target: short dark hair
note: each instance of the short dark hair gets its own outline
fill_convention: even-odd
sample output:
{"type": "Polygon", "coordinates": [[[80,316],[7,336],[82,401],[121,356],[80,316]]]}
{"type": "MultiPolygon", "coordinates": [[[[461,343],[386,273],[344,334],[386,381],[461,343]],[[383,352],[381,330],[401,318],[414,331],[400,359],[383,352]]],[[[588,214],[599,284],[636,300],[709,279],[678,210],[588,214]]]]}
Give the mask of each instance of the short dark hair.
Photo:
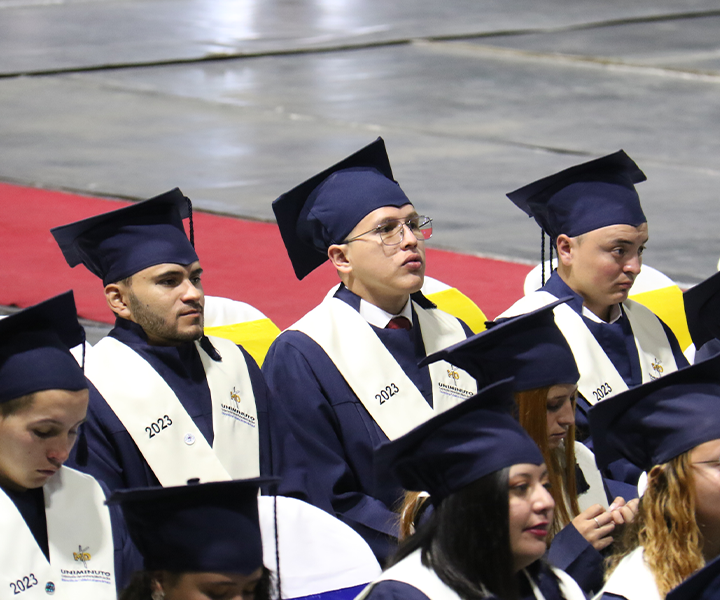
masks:
{"type": "Polygon", "coordinates": [[[35,393],[31,393],[13,399],[7,402],[0,403],[0,417],[5,418],[20,411],[29,407],[35,399],[35,393]]]}
{"type": "Polygon", "coordinates": [[[422,552],[422,561],[425,566],[432,568],[441,580],[465,600],[479,600],[493,594],[506,600],[516,600],[519,596],[509,535],[509,468],[504,468],[481,478],[442,500],[425,522],[419,525],[415,534],[405,539],[390,563],[395,564],[419,548],[422,552]]]}

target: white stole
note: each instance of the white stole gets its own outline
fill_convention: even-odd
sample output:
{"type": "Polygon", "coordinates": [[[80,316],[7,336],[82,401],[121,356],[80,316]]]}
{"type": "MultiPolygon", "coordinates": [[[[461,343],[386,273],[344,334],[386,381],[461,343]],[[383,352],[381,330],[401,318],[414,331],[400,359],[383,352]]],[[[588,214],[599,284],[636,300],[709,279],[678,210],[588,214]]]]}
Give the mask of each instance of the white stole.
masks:
{"type": "MultiPolygon", "coordinates": [[[[364,600],[370,593],[376,583],[382,581],[396,581],[407,584],[420,591],[431,600],[460,600],[460,596],[443,582],[432,569],[424,566],[421,560],[421,549],[418,549],[387,570],[374,582],[367,587],[363,591],[355,600],[364,600]]],[[[551,567],[558,579],[561,592],[566,600],[585,600],[585,596],[577,584],[569,575],[558,569],[551,567]]],[[[534,581],[527,572],[523,571],[529,581],[536,600],[546,600],[534,581]]]]}
{"type": "Polygon", "coordinates": [[[24,600],[28,598],[43,598],[83,600],[114,600],[117,595],[114,568],[114,549],[109,509],[104,505],[105,495],[95,478],[63,466],[43,487],[50,561],[46,558],[13,501],[0,489],[0,597],[24,600]]]}
{"type": "MultiPolygon", "coordinates": [[[[553,308],[556,324],[566,339],[573,353],[580,375],[578,386],[580,394],[592,405],[605,398],[613,396],[629,388],[586,324],[581,316],[566,303],[553,308]]],[[[640,304],[631,300],[626,300],[622,305],[631,326],[642,372],[642,382],[645,383],[677,369],[671,347],[660,321],[651,311],[640,304]]],[[[521,299],[501,315],[497,319],[525,314],[554,302],[557,298],[546,291],[537,291],[521,299]]]]}
{"type": "Polygon", "coordinates": [[[86,356],[85,374],[98,389],[130,434],[163,487],[185,485],[189,479],[198,478],[204,482],[259,477],[259,446],[258,419],[254,395],[246,362],[242,353],[233,342],[219,338],[209,338],[222,357],[222,361],[215,361],[195,342],[204,368],[212,400],[214,442],[212,448],[168,385],[147,361],[126,345],[111,337],[105,337],[96,344],[86,356]]]}
{"type": "Polygon", "coordinates": [[[599,504],[608,509],[608,501],[602,477],[596,465],[594,453],[583,444],[576,441],[574,445],[575,456],[577,464],[582,472],[589,489],[578,496],[578,504],[581,512],[594,505],[599,504]]]}
{"type": "MultiPolygon", "coordinates": [[[[380,340],[371,327],[356,310],[338,298],[326,298],[322,303],[288,329],[304,332],[323,349],[372,417],[389,439],[396,439],[437,414],[446,410],[475,394],[477,390],[476,382],[470,375],[442,360],[429,365],[433,394],[433,408],[429,405],[420,392],[380,340]]],[[[425,310],[413,302],[421,331],[427,356],[467,338],[465,332],[457,319],[436,309],[425,310]]]]}
{"type": "Polygon", "coordinates": [[[611,593],[625,598],[629,600],[660,600],[660,597],[654,575],[644,560],[644,551],[642,547],[638,547],[622,559],[607,581],[602,589],[594,598],[599,599],[605,593],[611,593]]]}

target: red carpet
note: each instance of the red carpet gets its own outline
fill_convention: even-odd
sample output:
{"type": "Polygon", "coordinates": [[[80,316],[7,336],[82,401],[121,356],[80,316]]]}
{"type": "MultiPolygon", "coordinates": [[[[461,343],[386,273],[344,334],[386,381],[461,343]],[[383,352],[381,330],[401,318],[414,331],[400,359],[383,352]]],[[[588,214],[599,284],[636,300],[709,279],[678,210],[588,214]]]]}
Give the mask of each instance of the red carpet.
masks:
{"type": "MultiPolygon", "coordinates": [[[[83,267],[69,268],[49,231],[53,227],[118,208],[129,203],[0,183],[0,206],[3,214],[0,224],[0,239],[3,261],[3,284],[0,288],[0,305],[25,307],[67,290],[74,289],[79,316],[96,321],[112,322],[112,316],[105,304],[101,282],[83,267]]],[[[319,302],[330,287],[337,283],[337,275],[328,263],[300,282],[296,280],[276,225],[195,212],[196,247],[204,269],[203,281],[206,294],[242,300],[258,308],[282,329],[291,324],[319,302]]],[[[522,284],[530,266],[482,258],[434,249],[430,246],[427,251],[427,274],[459,289],[478,304],[489,318],[495,317],[522,295],[522,284]]]]}

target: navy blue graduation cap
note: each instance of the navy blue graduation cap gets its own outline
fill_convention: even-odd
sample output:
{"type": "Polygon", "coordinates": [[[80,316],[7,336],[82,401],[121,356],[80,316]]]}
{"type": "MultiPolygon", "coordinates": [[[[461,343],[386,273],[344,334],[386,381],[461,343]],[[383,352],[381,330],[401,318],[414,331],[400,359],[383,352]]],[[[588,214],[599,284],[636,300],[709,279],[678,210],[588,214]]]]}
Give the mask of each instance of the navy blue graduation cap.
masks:
{"type": "Polygon", "coordinates": [[[669,592],[666,597],[666,600],[720,600],[720,558],[719,556],[705,566],[669,592]]]}
{"type": "Polygon", "coordinates": [[[446,361],[466,371],[478,381],[479,387],[510,377],[514,377],[514,391],[523,391],[560,384],[575,384],[579,379],[579,373],[570,347],[554,321],[553,308],[572,299],[565,297],[532,312],[495,323],[488,323],[488,329],[423,359],[421,366],[441,360],[446,361]]]}
{"type": "Polygon", "coordinates": [[[185,486],[140,488],[115,491],[107,501],[108,505],[120,504],[131,538],[144,558],[145,570],[166,570],[176,572],[228,572],[248,575],[262,566],[262,549],[257,500],[260,485],[277,482],[277,478],[265,478],[189,484],[185,486]]]}
{"type": "Polygon", "coordinates": [[[645,181],[646,177],[636,164],[623,150],[616,153],[575,166],[534,182],[507,194],[508,198],[529,216],[533,217],[543,230],[554,240],[561,234],[573,237],[607,226],[621,224],[636,226],[646,222],[634,184],[645,181]]]}
{"type": "Polygon", "coordinates": [[[55,227],[51,231],[71,268],[82,263],[94,274],[102,279],[104,285],[117,282],[151,266],[166,263],[189,265],[199,259],[185,232],[182,220],[190,216],[189,200],[176,188],[168,192],[139,203],[63,226],[55,227]]]}
{"type": "Polygon", "coordinates": [[[596,404],[589,412],[589,421],[597,465],[603,469],[619,456],[625,458],[643,470],[648,471],[655,465],[663,464],[705,442],[720,438],[720,353],[701,362],[678,370],[653,381],[625,391],[596,404]]]}
{"type": "Polygon", "coordinates": [[[375,452],[375,472],[392,472],[405,490],[428,492],[436,505],[444,498],[488,474],[516,464],[529,463],[538,465],[544,462],[541,451],[513,416],[515,409],[512,380],[506,379],[485,388],[470,398],[427,421],[401,437],[383,444],[375,452]]]}
{"type": "Polygon", "coordinates": [[[328,259],[327,250],[331,245],[342,243],[357,224],[372,211],[387,206],[400,207],[411,203],[394,179],[383,139],[379,138],[371,144],[278,197],[272,205],[282,237],[297,278],[302,279],[328,259]]]}
{"type": "Polygon", "coordinates": [[[700,349],[704,344],[712,339],[720,338],[720,271],[700,283],[690,288],[683,293],[683,299],[688,328],[696,349],[700,349]]]}
{"type": "Polygon", "coordinates": [[[85,333],[78,321],[73,292],[69,291],[6,317],[0,320],[0,404],[32,393],[54,389],[75,391],[87,389],[88,385],[82,369],[69,350],[85,341],[85,333]]]}

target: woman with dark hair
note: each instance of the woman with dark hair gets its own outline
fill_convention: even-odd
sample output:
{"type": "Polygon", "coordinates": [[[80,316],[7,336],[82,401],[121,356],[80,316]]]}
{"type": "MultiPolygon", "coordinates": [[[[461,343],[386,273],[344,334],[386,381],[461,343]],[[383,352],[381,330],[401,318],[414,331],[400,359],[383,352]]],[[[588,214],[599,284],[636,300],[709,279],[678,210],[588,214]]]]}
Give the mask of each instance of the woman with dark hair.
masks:
{"type": "Polygon", "coordinates": [[[129,586],[120,596],[120,600],[265,600],[270,598],[270,572],[264,567],[258,509],[258,492],[260,485],[275,481],[267,478],[191,484],[184,486],[127,489],[115,491],[107,502],[112,505],[119,504],[125,517],[131,536],[144,559],[146,569],[137,573],[129,586]]]}
{"type": "MultiPolygon", "coordinates": [[[[597,592],[603,585],[603,557],[601,552],[613,542],[612,535],[616,527],[632,520],[637,501],[627,503],[619,496],[610,505],[604,481],[596,466],[592,452],[574,439],[574,413],[579,375],[572,353],[564,337],[554,323],[553,310],[564,299],[527,314],[490,325],[490,329],[431,356],[428,361],[442,358],[472,374],[477,380],[486,384],[508,377],[512,377],[519,422],[541,450],[548,472],[551,493],[555,502],[555,514],[548,536],[550,546],[547,558],[550,563],[571,575],[586,593],[597,592]]],[[[406,513],[412,515],[412,506],[406,513]]]]}
{"type": "Polygon", "coordinates": [[[476,599],[496,596],[508,600],[531,598],[552,600],[585,598],[571,577],[541,562],[553,517],[554,502],[548,490],[547,470],[539,450],[512,415],[514,408],[511,380],[504,380],[486,388],[471,398],[430,420],[403,436],[380,446],[375,461],[389,467],[405,489],[427,491],[434,509],[413,535],[403,541],[388,570],[361,594],[360,599],[408,598],[413,600],[449,598],[476,599]]]}
{"type": "Polygon", "coordinates": [[[114,600],[128,570],[139,562],[117,511],[106,508],[104,488],[94,478],[63,466],[77,438],[79,427],[85,418],[88,402],[88,384],[70,349],[84,342],[84,332],[78,321],[72,292],[68,292],[0,320],[0,540],[0,597],[37,598],[55,594],[59,597],[92,600],[114,600]]]}
{"type": "Polygon", "coordinates": [[[624,534],[608,561],[608,579],[598,599],[661,600],[671,590],[720,554],[720,353],[708,359],[618,395],[600,403],[590,411],[590,426],[595,441],[598,465],[606,465],[620,455],[647,473],[647,485],[640,501],[637,518],[624,534]]]}

